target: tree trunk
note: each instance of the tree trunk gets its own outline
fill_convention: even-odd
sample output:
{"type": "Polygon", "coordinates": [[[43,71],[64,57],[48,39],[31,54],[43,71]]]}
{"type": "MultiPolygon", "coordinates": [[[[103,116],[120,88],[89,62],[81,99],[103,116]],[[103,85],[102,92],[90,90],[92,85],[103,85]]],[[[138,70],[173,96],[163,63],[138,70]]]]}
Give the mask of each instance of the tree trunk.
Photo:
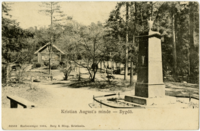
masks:
{"type": "Polygon", "coordinates": [[[95,79],[96,71],[92,72],[94,73],[92,78],[91,81],[94,82],[95,82],[95,79]]]}
{"type": "MultiPolygon", "coordinates": [[[[132,57],[131,59],[131,64],[130,77],[130,86],[134,85],[133,84],[133,66],[132,57]]],[[[134,27],[133,36],[133,44],[135,47],[136,43],[135,45],[135,39],[136,25],[136,15],[135,17],[134,27]]],[[[135,3],[135,15],[136,13],[136,1],[135,3]]]]}
{"type": "Polygon", "coordinates": [[[131,64],[130,77],[130,86],[134,85],[133,84],[133,63],[131,59],[131,64]]]}
{"type": "Polygon", "coordinates": [[[103,69],[102,66],[102,61],[100,61],[100,65],[101,71],[103,69]]]}
{"type": "Polygon", "coordinates": [[[89,60],[88,58],[87,68],[89,68],[89,60]]]}
{"type": "Polygon", "coordinates": [[[195,50],[194,47],[194,26],[195,28],[194,23],[194,15],[193,10],[194,6],[193,8],[193,2],[191,2],[189,3],[190,7],[190,8],[189,12],[190,10],[189,17],[189,34],[190,42],[189,57],[189,65],[190,65],[189,69],[190,67],[189,71],[189,75],[191,75],[194,71],[194,67],[195,69],[193,61],[193,55],[192,55],[195,50]]]}
{"type": "MultiPolygon", "coordinates": [[[[121,38],[119,33],[118,31],[118,38],[120,45],[121,43],[121,38]]],[[[121,63],[120,61],[119,64],[119,74],[122,74],[120,73],[121,71],[121,67],[120,69],[121,63]]],[[[118,26],[118,30],[119,32],[119,27],[118,26]]],[[[120,56],[120,55],[119,54],[119,56],[120,56]]]]}
{"type": "Polygon", "coordinates": [[[6,86],[8,86],[9,78],[10,67],[8,63],[6,63],[6,86]]]}
{"type": "Polygon", "coordinates": [[[128,79],[127,78],[128,70],[128,46],[127,48],[128,42],[128,26],[129,12],[128,2],[126,2],[126,42],[125,51],[126,49],[125,54],[125,67],[124,80],[128,79]]]}
{"type": "Polygon", "coordinates": [[[50,46],[52,45],[49,45],[49,76],[51,73],[51,47],[50,46]]]}
{"type": "Polygon", "coordinates": [[[121,38],[119,32],[118,34],[118,38],[119,42],[121,42],[121,38]]]}
{"type": "Polygon", "coordinates": [[[78,81],[82,80],[81,79],[81,76],[80,69],[81,61],[80,61],[79,65],[80,63],[80,65],[77,66],[79,66],[79,70],[78,81]]]}
{"type": "MultiPolygon", "coordinates": [[[[50,37],[51,35],[50,39],[51,38],[50,42],[49,51],[49,75],[51,75],[51,54],[52,44],[52,17],[53,13],[52,8],[52,1],[51,3],[51,32],[50,37]]],[[[52,76],[51,76],[51,80],[52,80],[52,76]]]]}
{"type": "Polygon", "coordinates": [[[172,35],[173,39],[173,53],[174,67],[173,68],[174,72],[172,73],[174,73],[174,77],[176,77],[176,72],[177,68],[176,70],[177,66],[177,62],[176,51],[176,42],[175,29],[175,14],[173,14],[172,17],[172,31],[173,37],[172,35]]]}
{"type": "Polygon", "coordinates": [[[65,74],[64,80],[68,80],[68,74],[65,74]]]}
{"type": "MultiPolygon", "coordinates": [[[[134,85],[133,84],[133,62],[131,57],[131,64],[130,77],[130,86],[134,85]]],[[[134,30],[133,39],[133,45],[135,45],[135,32],[134,30]]]]}

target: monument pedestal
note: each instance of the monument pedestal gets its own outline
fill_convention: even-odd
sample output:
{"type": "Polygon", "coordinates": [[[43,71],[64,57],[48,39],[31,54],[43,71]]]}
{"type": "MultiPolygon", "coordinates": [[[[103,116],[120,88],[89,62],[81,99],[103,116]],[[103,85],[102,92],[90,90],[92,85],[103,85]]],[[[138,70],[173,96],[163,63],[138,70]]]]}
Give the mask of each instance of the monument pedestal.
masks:
{"type": "Polygon", "coordinates": [[[149,33],[143,34],[143,37],[140,37],[139,41],[140,41],[139,45],[138,66],[138,71],[137,73],[138,77],[137,82],[135,88],[135,96],[125,96],[125,101],[143,105],[161,105],[165,104],[174,103],[177,101],[174,97],[166,97],[165,94],[165,86],[163,82],[162,58],[161,45],[161,35],[157,32],[149,31],[149,33]]]}
{"type": "Polygon", "coordinates": [[[147,106],[162,105],[172,104],[176,103],[176,98],[174,97],[167,96],[161,97],[149,98],[134,96],[125,96],[125,101],[138,104],[147,106]]]}
{"type": "Polygon", "coordinates": [[[140,83],[136,83],[135,94],[137,96],[149,98],[153,98],[156,97],[154,98],[160,97],[164,97],[165,95],[165,85],[163,84],[150,84],[140,83]]]}

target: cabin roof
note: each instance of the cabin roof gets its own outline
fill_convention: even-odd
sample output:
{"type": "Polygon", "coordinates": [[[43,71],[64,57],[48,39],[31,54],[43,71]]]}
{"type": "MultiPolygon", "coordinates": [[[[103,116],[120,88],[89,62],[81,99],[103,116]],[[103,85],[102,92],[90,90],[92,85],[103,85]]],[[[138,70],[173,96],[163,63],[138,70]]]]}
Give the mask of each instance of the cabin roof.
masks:
{"type": "MultiPolygon", "coordinates": [[[[48,43],[46,44],[37,50],[34,54],[38,54],[40,52],[44,49],[48,47],[49,44],[50,46],[50,43],[48,43]]],[[[56,46],[52,44],[52,48],[53,47],[57,50],[63,54],[66,54],[62,51],[56,46]]]]}

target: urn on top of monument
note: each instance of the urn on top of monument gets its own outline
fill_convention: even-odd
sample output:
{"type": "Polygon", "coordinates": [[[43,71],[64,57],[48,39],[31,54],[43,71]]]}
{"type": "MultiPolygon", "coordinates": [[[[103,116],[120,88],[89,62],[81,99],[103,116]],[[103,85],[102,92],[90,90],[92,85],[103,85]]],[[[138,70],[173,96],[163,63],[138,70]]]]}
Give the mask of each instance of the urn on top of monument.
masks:
{"type": "Polygon", "coordinates": [[[157,31],[152,31],[154,21],[152,19],[151,21],[151,17],[150,20],[148,20],[149,34],[150,36],[155,35],[161,37],[160,33],[157,31]]]}
{"type": "Polygon", "coordinates": [[[152,19],[151,21],[151,16],[149,21],[148,19],[148,24],[149,30],[150,32],[153,26],[154,21],[152,19]]]}

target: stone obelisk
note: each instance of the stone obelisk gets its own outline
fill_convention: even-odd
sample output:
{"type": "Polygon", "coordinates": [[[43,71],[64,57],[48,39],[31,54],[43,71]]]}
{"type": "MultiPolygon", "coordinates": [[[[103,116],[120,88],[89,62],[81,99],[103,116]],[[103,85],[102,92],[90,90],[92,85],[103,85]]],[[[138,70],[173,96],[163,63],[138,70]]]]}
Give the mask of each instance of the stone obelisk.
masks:
{"type": "Polygon", "coordinates": [[[125,96],[125,101],[131,102],[144,105],[149,105],[157,103],[157,104],[161,102],[159,100],[167,98],[165,96],[165,86],[163,82],[162,58],[161,43],[161,36],[159,32],[156,32],[151,30],[153,23],[153,21],[148,21],[149,26],[149,30],[146,34],[142,34],[139,38],[139,48],[138,63],[137,82],[135,88],[135,96],[125,96]],[[157,99],[160,98],[162,99],[157,99]]]}

